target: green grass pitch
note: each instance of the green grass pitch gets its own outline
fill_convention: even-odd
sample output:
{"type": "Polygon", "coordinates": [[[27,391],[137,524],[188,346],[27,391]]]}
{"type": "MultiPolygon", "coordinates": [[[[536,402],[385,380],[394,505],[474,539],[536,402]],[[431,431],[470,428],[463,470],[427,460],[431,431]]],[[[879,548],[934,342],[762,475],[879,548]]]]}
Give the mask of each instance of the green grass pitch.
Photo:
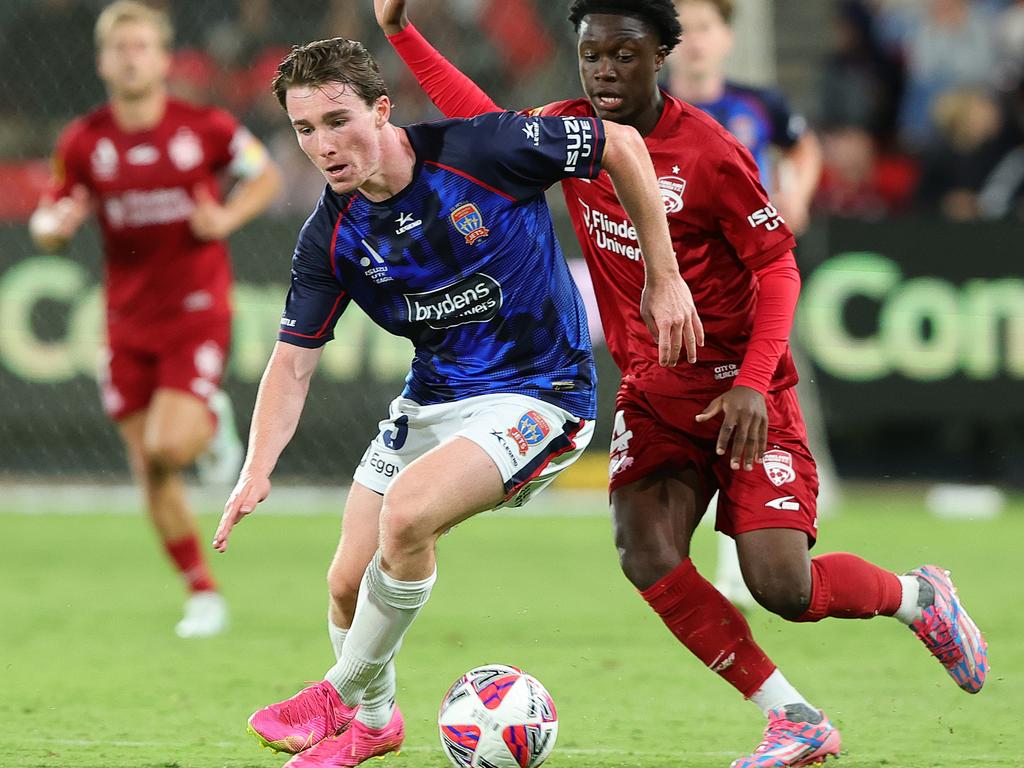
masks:
{"type": "MultiPolygon", "coordinates": [[[[260,749],[244,728],[251,710],[293,694],[307,680],[319,679],[332,661],[325,626],[325,570],[337,538],[338,516],[327,511],[295,516],[254,515],[236,530],[227,555],[210,553],[233,608],[233,627],[225,637],[184,642],[172,635],[183,595],[141,515],[12,515],[0,499],[0,766],[23,768],[257,768],[282,765],[285,758],[260,749]]],[[[484,662],[520,665],[548,685],[560,713],[560,733],[551,768],[722,768],[757,744],[763,724],[761,715],[679,646],[620,575],[599,496],[550,495],[530,505],[541,517],[484,516],[461,526],[441,541],[438,585],[399,656],[399,698],[409,725],[404,753],[382,765],[397,768],[443,768],[447,763],[438,745],[435,718],[440,697],[457,675],[484,662]],[[573,517],[557,513],[587,511],[595,514],[573,517]]],[[[928,561],[950,567],[968,607],[988,637],[993,670],[981,695],[964,695],[906,629],[889,619],[792,625],[759,611],[750,618],[755,635],[791,681],[835,720],[845,736],[842,768],[967,768],[1024,765],[1020,726],[1024,710],[1024,616],[1019,559],[1024,537],[1024,504],[1018,502],[998,520],[969,522],[932,519],[911,494],[854,495],[837,516],[823,521],[818,551],[849,550],[901,571],[928,561]]],[[[707,574],[711,532],[701,529],[697,562],[707,574]]],[[[217,518],[203,517],[205,535],[211,535],[217,518]]]]}

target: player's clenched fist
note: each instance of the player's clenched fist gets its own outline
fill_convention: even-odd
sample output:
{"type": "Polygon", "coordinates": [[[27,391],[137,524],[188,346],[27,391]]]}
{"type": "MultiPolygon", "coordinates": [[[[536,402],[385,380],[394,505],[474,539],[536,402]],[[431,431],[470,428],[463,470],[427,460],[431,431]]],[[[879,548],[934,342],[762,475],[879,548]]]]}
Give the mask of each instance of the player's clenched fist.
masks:
{"type": "Polygon", "coordinates": [[[406,11],[406,0],[374,0],[374,6],[377,22],[386,35],[393,35],[402,31],[409,23],[406,11]]]}
{"type": "Polygon", "coordinates": [[[71,190],[71,194],[56,201],[51,197],[44,196],[29,222],[30,232],[39,244],[47,251],[58,250],[72,238],[89,214],[91,207],[89,192],[83,185],[76,185],[71,190]]]}
{"type": "Polygon", "coordinates": [[[673,271],[662,276],[648,273],[641,301],[641,315],[659,348],[659,364],[667,368],[676,365],[680,356],[681,349],[685,345],[687,359],[691,364],[697,362],[697,347],[704,345],[704,331],[689,288],[679,274],[673,271]]]}
{"type": "Polygon", "coordinates": [[[244,473],[239,479],[226,504],[224,511],[213,540],[213,547],[222,553],[226,550],[228,538],[233,527],[245,516],[249,514],[269,495],[271,488],[271,481],[265,476],[252,476],[244,473]]]}

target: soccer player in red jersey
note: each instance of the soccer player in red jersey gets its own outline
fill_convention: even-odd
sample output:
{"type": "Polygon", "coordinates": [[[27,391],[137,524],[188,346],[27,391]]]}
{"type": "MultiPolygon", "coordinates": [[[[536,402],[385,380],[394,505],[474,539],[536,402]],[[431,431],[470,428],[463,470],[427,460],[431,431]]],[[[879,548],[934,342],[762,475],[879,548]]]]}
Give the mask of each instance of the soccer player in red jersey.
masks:
{"type": "Polygon", "coordinates": [[[29,222],[36,246],[48,251],[62,248],[94,210],[104,239],[108,348],[101,384],[103,407],[119,427],[133,472],[144,492],[148,511],[167,552],[191,591],[177,634],[187,637],[214,635],[227,626],[227,610],[199,546],[196,521],[186,501],[182,470],[195,461],[211,443],[218,422],[210,406],[231,410],[219,387],[230,339],[231,315],[231,269],[224,239],[267,207],[278,192],[280,175],[260,143],[224,111],[186,104],[168,97],[166,82],[170,62],[171,27],[166,15],[138,2],[123,0],[110,5],[99,15],[95,30],[98,72],[108,89],[109,103],[69,124],[61,137],[55,154],[52,186],[29,222]],[[217,176],[226,170],[240,180],[228,200],[221,202],[217,176]]]}
{"type": "MultiPolygon", "coordinates": [[[[716,527],[736,539],[746,582],[761,606],[791,621],[892,616],[911,627],[959,686],[972,694],[982,687],[987,669],[985,640],[960,603],[946,572],[929,565],[900,576],[846,552],[809,556],[817,535],[815,496],[818,482],[794,388],[797,378],[787,343],[800,285],[791,232],[765,194],[750,152],[712,118],[658,89],[658,72],[683,33],[672,0],[573,0],[568,17],[578,33],[579,71],[586,98],[557,102],[533,111],[543,115],[592,115],[633,126],[643,135],[656,169],[680,269],[691,290],[705,329],[705,345],[697,364],[661,369],[636,309],[644,278],[634,232],[607,179],[562,181],[562,189],[593,280],[608,346],[623,374],[611,446],[610,489],[616,541],[624,573],[682,644],[765,713],[769,721],[762,741],[752,754],[734,761],[734,768],[811,765],[839,752],[840,734],[821,711],[808,704],[757,645],[743,616],[695,570],[688,554],[692,533],[713,492],[720,491],[716,527]]],[[[404,0],[374,0],[377,17],[388,38],[438,107],[448,116],[469,116],[501,108],[445,59],[407,22],[404,0]]]]}
{"type": "MultiPolygon", "coordinates": [[[[667,78],[662,78],[671,94],[711,115],[745,145],[759,167],[762,182],[779,213],[794,234],[801,235],[809,225],[810,205],[821,171],[822,160],[819,140],[802,115],[792,111],[783,94],[775,89],[754,87],[734,82],[726,76],[726,62],[734,46],[733,20],[735,0],[674,0],[685,35],[666,61],[667,78]]],[[[798,393],[815,458],[819,483],[817,499],[818,513],[825,513],[838,495],[838,482],[824,431],[824,422],[814,381],[804,378],[798,383],[798,393]]],[[[734,541],[720,533],[714,586],[740,608],[752,608],[757,604],[744,583],[734,541]]],[[[800,370],[807,369],[795,347],[792,351],[800,370]]]]}

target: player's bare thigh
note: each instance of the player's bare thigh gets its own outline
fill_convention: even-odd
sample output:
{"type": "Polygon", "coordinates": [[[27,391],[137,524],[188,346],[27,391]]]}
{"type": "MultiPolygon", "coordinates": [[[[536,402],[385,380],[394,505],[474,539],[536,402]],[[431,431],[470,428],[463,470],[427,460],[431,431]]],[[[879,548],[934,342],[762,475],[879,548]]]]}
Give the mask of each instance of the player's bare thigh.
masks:
{"type": "Polygon", "coordinates": [[[146,426],[147,410],[141,410],[132,413],[117,421],[117,426],[125,445],[130,466],[134,475],[140,478],[144,477],[146,470],[146,465],[144,439],[146,426]]]}
{"type": "Polygon", "coordinates": [[[147,411],[144,441],[145,453],[153,460],[170,467],[185,467],[192,463],[205,449],[213,435],[214,427],[212,416],[205,401],[192,394],[177,389],[159,388],[154,394],[147,411]]]}
{"type": "Polygon", "coordinates": [[[433,448],[407,466],[396,479],[385,494],[381,520],[381,546],[383,566],[390,575],[403,580],[425,579],[434,569],[434,544],[439,536],[456,524],[474,515],[498,506],[504,500],[504,486],[500,471],[489,455],[471,439],[456,436],[433,448]]]}
{"type": "Polygon", "coordinates": [[[667,468],[659,470],[630,484],[616,488],[611,494],[611,502],[615,541],[623,571],[632,584],[639,589],[647,589],[670,572],[689,556],[691,538],[714,490],[709,488],[697,470],[691,467],[682,470],[667,468]]]}
{"type": "Polygon", "coordinates": [[[348,496],[342,520],[340,541],[328,571],[328,584],[331,597],[331,619],[335,626],[349,628],[354,614],[360,583],[366,568],[379,546],[380,532],[380,515],[383,502],[383,496],[354,481],[348,496]]]}

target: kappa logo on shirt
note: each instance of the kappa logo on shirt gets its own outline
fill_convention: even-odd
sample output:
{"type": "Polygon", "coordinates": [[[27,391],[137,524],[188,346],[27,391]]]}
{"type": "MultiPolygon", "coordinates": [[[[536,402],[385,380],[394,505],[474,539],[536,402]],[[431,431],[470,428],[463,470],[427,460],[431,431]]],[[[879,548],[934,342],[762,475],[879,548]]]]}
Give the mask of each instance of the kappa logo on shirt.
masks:
{"type": "Polygon", "coordinates": [[[522,129],[528,140],[532,142],[534,146],[539,146],[540,140],[540,126],[538,120],[531,120],[526,122],[525,126],[522,129]]]}
{"type": "Polygon", "coordinates": [[[398,217],[395,221],[397,227],[395,231],[397,236],[422,225],[422,219],[414,219],[414,214],[402,213],[400,212],[398,217]]]}

